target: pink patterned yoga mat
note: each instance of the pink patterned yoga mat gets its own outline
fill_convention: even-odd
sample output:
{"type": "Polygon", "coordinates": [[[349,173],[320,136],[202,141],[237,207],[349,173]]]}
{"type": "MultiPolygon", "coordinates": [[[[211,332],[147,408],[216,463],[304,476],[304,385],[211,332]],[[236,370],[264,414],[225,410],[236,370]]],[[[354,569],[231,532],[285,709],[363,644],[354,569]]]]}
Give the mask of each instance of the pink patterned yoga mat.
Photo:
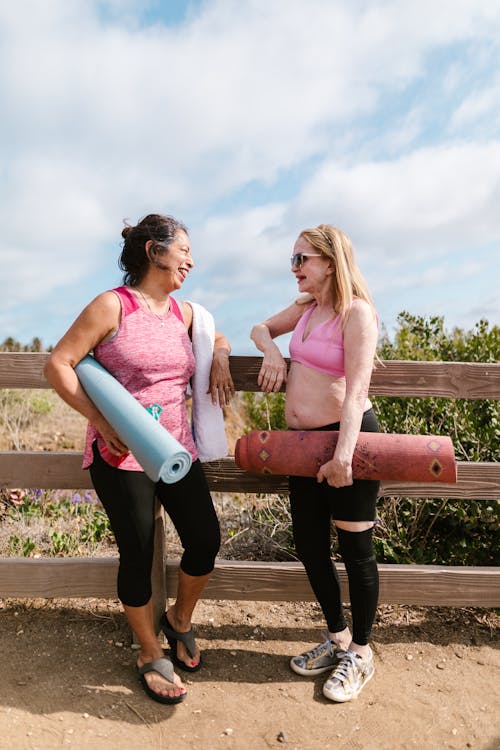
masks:
{"type": "MultiPolygon", "coordinates": [[[[354,478],[394,481],[457,483],[457,469],[452,441],[449,437],[435,436],[360,432],[352,462],[354,478]]],[[[235,449],[235,461],[238,467],[247,471],[261,474],[315,476],[320,466],[332,458],[338,437],[338,431],[268,431],[254,430],[238,439],[235,449]]]]}

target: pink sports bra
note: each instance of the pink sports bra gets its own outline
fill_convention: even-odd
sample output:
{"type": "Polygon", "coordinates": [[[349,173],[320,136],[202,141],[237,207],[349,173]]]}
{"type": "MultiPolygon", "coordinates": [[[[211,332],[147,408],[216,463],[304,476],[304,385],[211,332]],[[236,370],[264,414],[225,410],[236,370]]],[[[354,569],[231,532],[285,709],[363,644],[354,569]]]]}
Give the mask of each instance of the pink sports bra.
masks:
{"type": "Polygon", "coordinates": [[[316,305],[314,304],[303,314],[294,330],[289,346],[291,360],[298,362],[310,368],[339,378],[345,376],[344,361],[343,334],[339,315],[332,320],[326,320],[313,328],[305,340],[303,336],[308,322],[316,305]]]}

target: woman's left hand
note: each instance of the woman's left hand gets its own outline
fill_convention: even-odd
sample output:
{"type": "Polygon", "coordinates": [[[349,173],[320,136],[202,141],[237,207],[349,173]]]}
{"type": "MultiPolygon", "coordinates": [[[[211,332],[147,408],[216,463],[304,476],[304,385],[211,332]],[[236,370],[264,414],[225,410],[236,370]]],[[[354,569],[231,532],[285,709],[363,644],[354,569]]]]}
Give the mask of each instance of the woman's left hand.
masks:
{"type": "Polygon", "coordinates": [[[207,393],[211,393],[212,402],[215,406],[218,402],[221,407],[228,406],[232,395],[234,395],[235,390],[229,367],[229,356],[226,350],[219,351],[215,349],[210,373],[209,386],[207,393]]]}
{"type": "Polygon", "coordinates": [[[343,461],[334,458],[321,466],[317,475],[317,481],[320,482],[326,479],[328,484],[333,487],[340,487],[352,485],[353,481],[352,472],[352,466],[351,462],[343,461]]]}

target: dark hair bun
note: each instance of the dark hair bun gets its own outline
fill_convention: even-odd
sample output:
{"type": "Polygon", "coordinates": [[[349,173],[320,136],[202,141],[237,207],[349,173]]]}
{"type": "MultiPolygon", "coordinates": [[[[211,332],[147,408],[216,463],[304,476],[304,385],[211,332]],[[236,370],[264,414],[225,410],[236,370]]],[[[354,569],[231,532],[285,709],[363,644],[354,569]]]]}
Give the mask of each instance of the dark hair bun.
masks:
{"type": "Polygon", "coordinates": [[[123,229],[121,234],[124,239],[126,239],[129,234],[133,231],[134,227],[130,226],[131,225],[126,225],[123,229]]]}

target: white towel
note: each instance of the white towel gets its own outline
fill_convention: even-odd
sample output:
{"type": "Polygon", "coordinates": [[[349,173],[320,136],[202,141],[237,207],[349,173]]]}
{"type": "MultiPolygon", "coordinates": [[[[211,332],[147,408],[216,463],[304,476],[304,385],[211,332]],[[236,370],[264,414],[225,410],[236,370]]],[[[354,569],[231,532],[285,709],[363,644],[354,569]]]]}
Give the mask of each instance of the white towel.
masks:
{"type": "Polygon", "coordinates": [[[217,404],[212,403],[211,396],[207,391],[209,387],[209,379],[213,356],[213,351],[215,336],[215,326],[213,317],[202,305],[188,301],[193,310],[192,333],[192,342],[196,363],[195,373],[192,378],[192,425],[194,437],[199,456],[201,462],[216,460],[226,456],[228,452],[222,408],[217,404]]]}

